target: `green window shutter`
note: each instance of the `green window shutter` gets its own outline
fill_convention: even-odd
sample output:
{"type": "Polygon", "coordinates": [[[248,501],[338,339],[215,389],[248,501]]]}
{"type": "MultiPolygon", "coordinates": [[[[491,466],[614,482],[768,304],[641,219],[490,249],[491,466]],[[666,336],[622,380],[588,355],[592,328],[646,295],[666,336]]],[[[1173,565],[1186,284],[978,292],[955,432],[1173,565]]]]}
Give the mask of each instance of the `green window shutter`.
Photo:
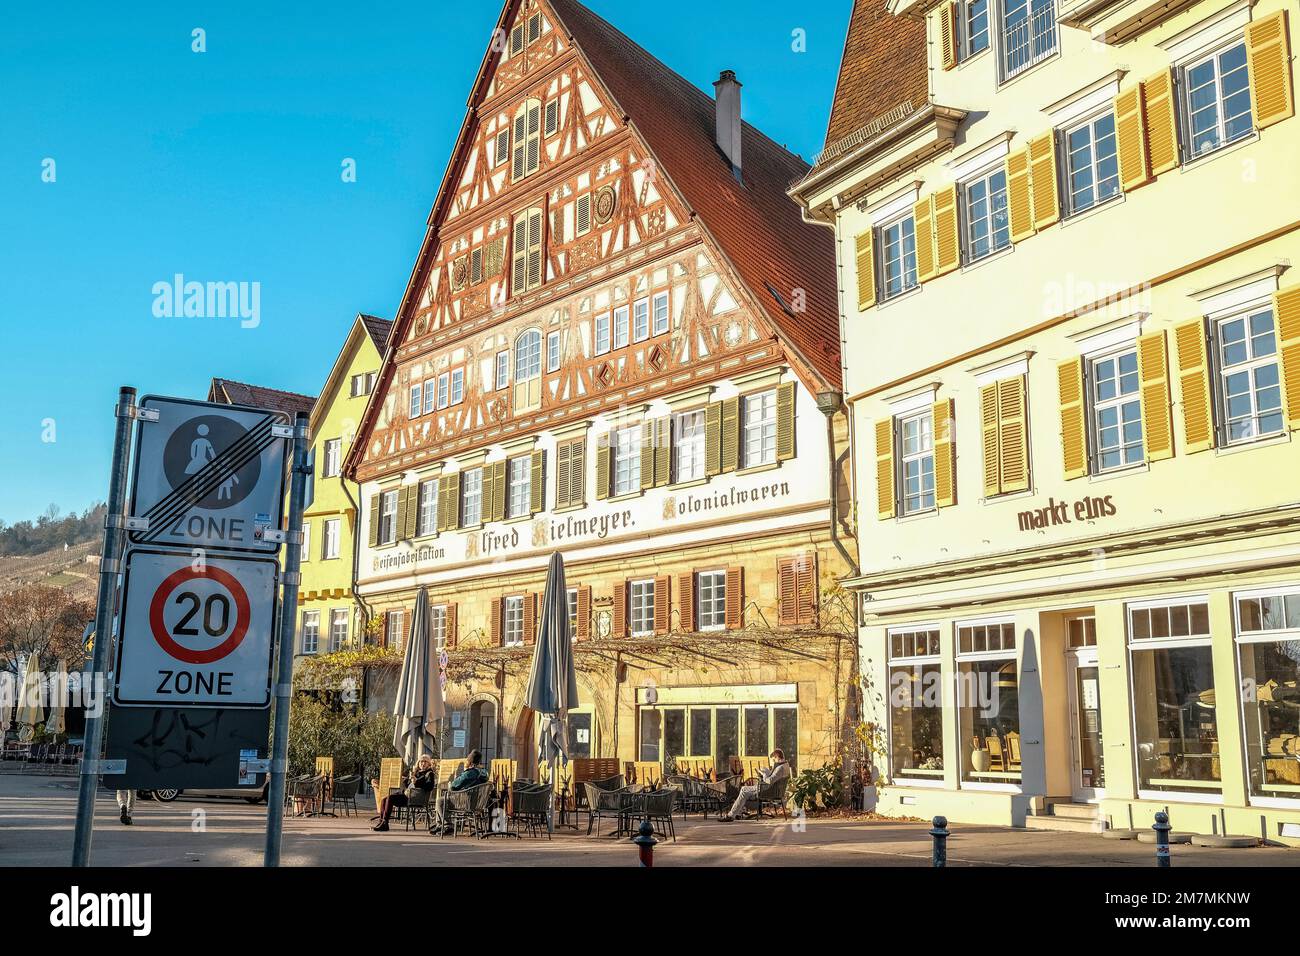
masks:
{"type": "Polygon", "coordinates": [[[419,484],[406,486],[405,490],[407,497],[407,509],[405,518],[403,538],[408,540],[414,538],[417,532],[419,511],[419,484]]]}
{"type": "Polygon", "coordinates": [[[648,421],[642,424],[640,456],[640,485],[643,490],[653,487],[655,483],[654,467],[655,463],[655,431],[654,422],[648,421]]]}
{"type": "Polygon", "coordinates": [[[599,438],[597,448],[596,477],[597,484],[596,495],[598,499],[608,499],[610,492],[610,436],[607,432],[599,438]]]}
{"type": "Polygon", "coordinates": [[[721,428],[720,466],[722,472],[731,472],[737,470],[739,458],[740,398],[730,398],[722,401],[721,428]]]}
{"type": "Polygon", "coordinates": [[[779,386],[777,392],[777,460],[782,461],[792,459],[795,455],[795,420],[794,416],[795,406],[795,383],[786,383],[779,386]]]}
{"type": "Polygon", "coordinates": [[[394,539],[402,540],[408,537],[406,531],[409,508],[409,486],[403,486],[398,489],[398,504],[394,539]]]}
{"type": "Polygon", "coordinates": [[[448,476],[447,497],[447,530],[454,530],[460,528],[460,472],[448,476]]]}
{"type": "Polygon", "coordinates": [[[541,450],[536,450],[531,453],[530,472],[530,510],[533,515],[545,510],[545,495],[544,468],[545,452],[541,450]]]}
{"type": "Polygon", "coordinates": [[[655,486],[665,486],[671,482],[671,454],[672,450],[671,433],[671,417],[662,417],[655,422],[656,436],[655,456],[654,460],[655,486]]]}
{"type": "Polygon", "coordinates": [[[721,403],[711,403],[706,407],[705,424],[705,442],[706,476],[712,476],[719,474],[721,470],[721,437],[722,407],[721,403]]]}
{"type": "Polygon", "coordinates": [[[585,503],[585,457],[586,443],[585,438],[572,441],[570,445],[570,459],[568,484],[569,492],[569,505],[581,505],[585,503]]]}
{"type": "Polygon", "coordinates": [[[381,496],[377,494],[370,496],[369,521],[369,545],[372,549],[377,546],[379,537],[381,496]]]}
{"type": "Polygon", "coordinates": [[[566,507],[570,504],[571,498],[569,475],[573,443],[562,443],[557,446],[555,467],[556,475],[556,507],[566,507]]]}
{"type": "Polygon", "coordinates": [[[506,507],[508,495],[508,462],[504,460],[485,468],[484,473],[484,481],[490,480],[491,493],[489,521],[503,521],[506,516],[506,507]]]}

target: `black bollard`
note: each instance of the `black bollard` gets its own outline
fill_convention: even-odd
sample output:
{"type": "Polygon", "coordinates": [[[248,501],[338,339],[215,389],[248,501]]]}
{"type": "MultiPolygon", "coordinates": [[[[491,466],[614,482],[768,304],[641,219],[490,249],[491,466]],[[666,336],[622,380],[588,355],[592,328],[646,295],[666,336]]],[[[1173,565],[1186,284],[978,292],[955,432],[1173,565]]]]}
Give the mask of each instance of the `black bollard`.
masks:
{"type": "Polygon", "coordinates": [[[933,827],[929,832],[933,839],[932,860],[932,867],[938,868],[945,867],[947,862],[946,841],[949,835],[946,816],[935,816],[932,821],[933,827]]]}
{"type": "Polygon", "coordinates": [[[653,867],[653,850],[658,841],[653,836],[653,827],[648,819],[641,822],[638,835],[631,841],[639,847],[639,865],[648,868],[653,867]]]}
{"type": "Polygon", "coordinates": [[[1155,822],[1152,828],[1156,833],[1156,865],[1160,868],[1168,868],[1171,864],[1169,834],[1172,828],[1169,822],[1168,814],[1162,811],[1155,813],[1155,822]]]}

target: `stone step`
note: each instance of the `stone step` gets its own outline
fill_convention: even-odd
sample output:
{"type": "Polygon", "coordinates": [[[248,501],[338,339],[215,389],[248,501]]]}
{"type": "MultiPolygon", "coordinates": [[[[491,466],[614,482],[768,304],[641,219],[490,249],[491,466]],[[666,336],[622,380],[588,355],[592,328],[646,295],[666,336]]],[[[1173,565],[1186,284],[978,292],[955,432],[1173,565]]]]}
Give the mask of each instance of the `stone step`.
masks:
{"type": "Polygon", "coordinates": [[[1063,818],[1093,820],[1098,816],[1098,805],[1061,802],[1051,804],[1048,808],[1047,814],[1057,818],[1063,818]]]}
{"type": "Polygon", "coordinates": [[[1101,832],[1105,827],[1103,823],[1095,819],[1083,819],[1067,817],[1037,816],[1027,816],[1025,820],[1025,829],[1051,831],[1086,832],[1101,832]]]}

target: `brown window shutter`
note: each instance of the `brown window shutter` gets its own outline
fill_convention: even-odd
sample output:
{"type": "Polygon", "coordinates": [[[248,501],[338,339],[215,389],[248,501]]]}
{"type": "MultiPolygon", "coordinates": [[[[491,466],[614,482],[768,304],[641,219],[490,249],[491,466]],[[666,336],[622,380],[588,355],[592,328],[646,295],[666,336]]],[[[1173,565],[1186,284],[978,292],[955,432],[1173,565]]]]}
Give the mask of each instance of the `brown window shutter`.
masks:
{"type": "Polygon", "coordinates": [[[541,450],[536,450],[531,453],[530,466],[530,511],[532,515],[545,510],[545,452],[541,450]]]}
{"type": "Polygon", "coordinates": [[[395,526],[395,540],[403,540],[409,537],[406,533],[407,520],[409,512],[409,486],[403,486],[398,489],[398,503],[395,526]]]}
{"type": "Polygon", "coordinates": [[[670,587],[671,577],[667,575],[656,576],[654,583],[654,630],[656,634],[667,634],[670,629],[670,587]]]}
{"type": "Polygon", "coordinates": [[[740,403],[738,396],[722,401],[721,426],[720,467],[722,472],[731,472],[737,469],[739,461],[740,403]]]}
{"type": "Polygon", "coordinates": [[[694,572],[689,572],[678,575],[678,605],[681,631],[689,633],[696,631],[695,612],[694,583],[694,572]]]}
{"type": "Polygon", "coordinates": [[[495,598],[491,604],[490,623],[490,643],[494,646],[502,646],[503,640],[502,615],[503,609],[503,598],[495,598]]]}
{"type": "Polygon", "coordinates": [[[1086,432],[1083,374],[1083,361],[1080,356],[1058,363],[1058,385],[1064,477],[1069,480],[1085,476],[1089,473],[1086,432]]]}
{"type": "Polygon", "coordinates": [[[524,643],[529,646],[536,642],[536,633],[537,595],[533,592],[527,592],[523,598],[523,621],[522,626],[524,643]]]}
{"type": "Polygon", "coordinates": [[[671,431],[671,417],[665,416],[655,421],[656,438],[654,464],[655,486],[660,487],[668,485],[671,481],[671,454],[672,450],[671,431]]]}
{"type": "Polygon", "coordinates": [[[817,562],[815,551],[799,556],[796,560],[797,588],[797,623],[801,624],[814,625],[818,624],[818,595],[817,562]]]}
{"type": "Polygon", "coordinates": [[[793,382],[780,384],[777,390],[777,414],[776,419],[777,431],[776,448],[778,462],[795,458],[795,404],[796,388],[793,382]]]}
{"type": "Polygon", "coordinates": [[[588,585],[578,588],[577,599],[577,615],[575,640],[584,641],[590,639],[591,609],[591,589],[588,585]]]}
{"type": "Polygon", "coordinates": [[[778,561],[778,626],[788,627],[798,623],[798,584],[796,563],[797,559],[792,557],[780,557],[778,561]]]}
{"type": "Polygon", "coordinates": [[[380,522],[381,496],[377,494],[370,496],[369,523],[369,545],[372,549],[378,545],[380,522]]]}
{"type": "Polygon", "coordinates": [[[1288,428],[1292,430],[1300,429],[1300,286],[1293,286],[1274,293],[1274,302],[1279,354],[1281,361],[1281,377],[1283,388],[1283,405],[1288,428]]]}
{"type": "Polygon", "coordinates": [[[413,628],[414,612],[413,608],[409,610],[404,610],[403,617],[402,646],[403,652],[409,644],[413,628]]]}
{"type": "Polygon", "coordinates": [[[725,624],[728,629],[736,629],[743,626],[744,611],[743,602],[743,569],[739,567],[731,567],[726,570],[725,581],[725,624]]]}
{"type": "Polygon", "coordinates": [[[610,440],[611,434],[607,432],[598,438],[597,446],[596,479],[597,484],[596,495],[599,500],[607,499],[610,495],[611,484],[610,465],[611,453],[610,440]]]}
{"type": "Polygon", "coordinates": [[[706,407],[705,422],[705,469],[707,477],[719,474],[721,470],[721,441],[722,407],[721,403],[711,403],[706,407]]]}
{"type": "Polygon", "coordinates": [[[655,442],[656,433],[653,421],[647,421],[642,424],[641,433],[640,460],[640,485],[643,490],[654,486],[655,442]]]}
{"type": "Polygon", "coordinates": [[[955,506],[957,498],[955,464],[955,408],[953,399],[949,398],[934,403],[932,407],[934,458],[934,475],[936,508],[955,506]]]}
{"type": "Polygon", "coordinates": [[[445,647],[448,649],[454,649],[457,641],[457,604],[453,602],[448,602],[445,607],[445,647]]]}
{"type": "Polygon", "coordinates": [[[387,638],[389,631],[389,619],[392,611],[385,611],[382,616],[383,623],[378,636],[378,647],[387,648],[387,638]]]}
{"type": "Polygon", "coordinates": [[[612,616],[612,636],[616,638],[622,638],[627,636],[627,586],[625,581],[620,581],[614,586],[612,616]]]}

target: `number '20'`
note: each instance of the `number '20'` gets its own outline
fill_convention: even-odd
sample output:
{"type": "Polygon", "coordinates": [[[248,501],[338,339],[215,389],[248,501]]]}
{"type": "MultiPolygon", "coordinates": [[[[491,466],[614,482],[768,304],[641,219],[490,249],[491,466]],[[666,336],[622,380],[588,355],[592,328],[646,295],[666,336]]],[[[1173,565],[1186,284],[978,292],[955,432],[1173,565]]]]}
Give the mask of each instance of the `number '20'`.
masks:
{"type": "Polygon", "coordinates": [[[230,602],[223,594],[212,594],[204,601],[193,591],[184,591],[177,595],[176,604],[189,603],[189,608],[173,629],[173,633],[178,636],[197,636],[199,631],[195,628],[189,624],[202,607],[203,612],[202,621],[203,630],[210,637],[218,637],[225,633],[229,625],[230,611],[230,602]],[[219,625],[214,623],[219,614],[219,625]]]}

